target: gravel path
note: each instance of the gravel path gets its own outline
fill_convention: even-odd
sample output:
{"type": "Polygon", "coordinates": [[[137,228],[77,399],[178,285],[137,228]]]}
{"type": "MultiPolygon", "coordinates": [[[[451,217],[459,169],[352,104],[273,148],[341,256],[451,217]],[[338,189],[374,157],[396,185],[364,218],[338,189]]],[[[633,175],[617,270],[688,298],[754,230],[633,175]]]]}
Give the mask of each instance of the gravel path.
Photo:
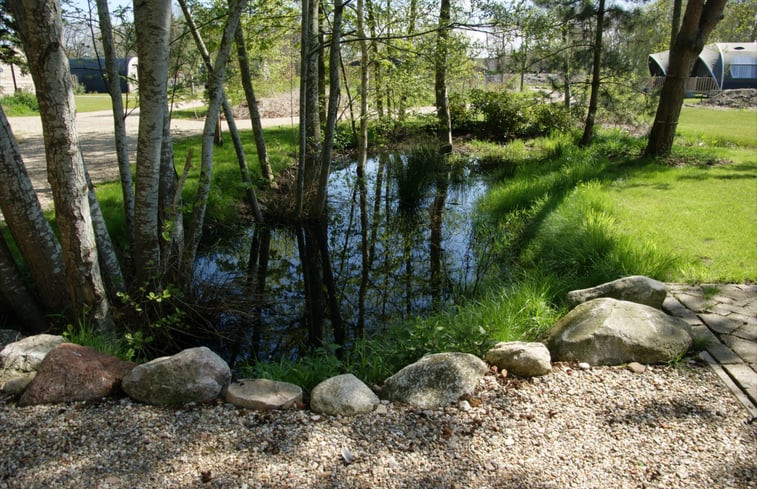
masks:
{"type": "Polygon", "coordinates": [[[744,488],[757,487],[757,426],[710,369],[697,362],[677,367],[653,367],[638,375],[623,368],[606,367],[583,370],[568,364],[556,364],[553,374],[527,381],[488,374],[469,403],[472,407],[421,410],[398,404],[383,405],[373,413],[352,418],[325,417],[303,410],[269,413],[253,412],[222,403],[178,409],[150,407],[127,400],[20,408],[12,404],[0,405],[0,488],[298,488],[321,487],[368,488],[744,488]]]}

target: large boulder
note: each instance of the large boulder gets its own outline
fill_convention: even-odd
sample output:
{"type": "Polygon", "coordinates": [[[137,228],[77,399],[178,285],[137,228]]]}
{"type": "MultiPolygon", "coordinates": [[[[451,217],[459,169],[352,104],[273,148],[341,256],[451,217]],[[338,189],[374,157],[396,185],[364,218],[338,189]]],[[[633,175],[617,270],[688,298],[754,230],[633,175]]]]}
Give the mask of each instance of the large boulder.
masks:
{"type": "Polygon", "coordinates": [[[692,343],[688,324],[682,320],[668,315],[654,308],[636,303],[606,298],[600,298],[579,305],[560,320],[546,333],[544,342],[550,350],[553,361],[573,361],[584,362],[594,365],[615,365],[633,362],[645,364],[655,364],[668,362],[678,357],[687,351],[692,343]]]}
{"type": "Polygon", "coordinates": [[[40,365],[37,374],[19,399],[19,405],[29,405],[92,400],[111,395],[119,389],[122,379],[135,365],[112,356],[98,352],[90,348],[73,344],[64,343],[49,352],[40,365]]]}
{"type": "Polygon", "coordinates": [[[50,351],[60,345],[64,340],[62,336],[42,334],[28,337],[5,346],[0,353],[0,391],[6,394],[17,395],[21,393],[33,379],[39,366],[50,351]]]}
{"type": "Polygon", "coordinates": [[[219,397],[230,382],[231,376],[230,369],[223,359],[206,347],[198,347],[185,350],[173,356],[159,358],[137,366],[126,375],[122,382],[122,389],[132,398],[145,403],[157,405],[180,405],[192,402],[205,402],[219,397]]]}
{"type": "Polygon", "coordinates": [[[582,303],[598,298],[605,297],[647,305],[660,310],[667,294],[666,286],[661,282],[644,276],[629,276],[617,280],[586,289],[577,290],[569,292],[567,297],[570,307],[574,307],[582,303]]]}
{"type": "Polygon", "coordinates": [[[486,353],[485,359],[489,364],[497,366],[500,370],[504,369],[516,375],[523,377],[532,377],[545,375],[551,372],[551,357],[549,351],[544,344],[536,342],[517,342],[501,342],[496,345],[486,353]]]}
{"type": "Polygon", "coordinates": [[[297,403],[301,403],[303,398],[303,392],[300,387],[290,383],[280,382],[267,379],[241,379],[229,385],[224,399],[228,402],[240,407],[258,410],[286,409],[291,407],[297,403]]]}
{"type": "Polygon", "coordinates": [[[379,398],[360,380],[352,374],[344,374],[321,381],[311,392],[310,407],[312,411],[323,414],[349,416],[371,412],[380,402],[379,398]]]}
{"type": "Polygon", "coordinates": [[[425,356],[413,364],[407,366],[386,380],[381,392],[382,397],[394,401],[404,402],[421,408],[428,409],[447,405],[456,401],[463,395],[472,393],[478,383],[488,370],[487,364],[474,355],[463,353],[440,353],[425,356]]]}

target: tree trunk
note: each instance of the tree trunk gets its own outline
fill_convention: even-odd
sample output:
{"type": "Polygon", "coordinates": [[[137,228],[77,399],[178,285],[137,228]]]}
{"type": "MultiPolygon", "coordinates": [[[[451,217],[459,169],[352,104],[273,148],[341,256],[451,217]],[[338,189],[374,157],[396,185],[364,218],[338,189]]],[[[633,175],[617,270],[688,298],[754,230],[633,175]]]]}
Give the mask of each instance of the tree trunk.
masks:
{"type": "Polygon", "coordinates": [[[96,0],[100,26],[100,30],[103,47],[109,94],[111,98],[114,123],[114,131],[115,145],[122,190],[126,232],[130,250],[133,246],[134,240],[134,192],[132,176],[128,153],[125,124],[125,115],[123,105],[120,79],[117,66],[117,61],[107,0],[96,0]]]}
{"type": "Polygon", "coordinates": [[[165,280],[176,280],[184,245],[184,230],[183,215],[180,210],[182,185],[179,181],[175,166],[175,159],[171,134],[171,116],[166,110],[163,121],[163,136],[161,150],[160,177],[159,176],[158,222],[160,233],[160,244],[161,268],[159,275],[165,280]]]}
{"type": "Polygon", "coordinates": [[[571,66],[570,31],[570,26],[567,22],[563,28],[563,39],[565,46],[565,51],[563,60],[564,82],[564,106],[566,111],[570,114],[571,106],[571,66]]]}
{"type": "Polygon", "coordinates": [[[62,252],[60,244],[44,214],[25,167],[17,143],[2,109],[0,106],[0,206],[8,227],[26,265],[44,308],[49,312],[60,313],[69,309],[70,305],[69,298],[66,293],[66,280],[62,252]]]}
{"type": "Polygon", "coordinates": [[[682,8],[682,0],[673,0],[673,8],[671,22],[671,33],[669,45],[669,50],[672,51],[679,31],[680,25],[680,19],[682,8]]]}
{"type": "Polygon", "coordinates": [[[54,199],[57,225],[60,233],[68,289],[76,316],[84,321],[91,321],[99,331],[112,332],[112,322],[109,304],[101,276],[88,199],[88,192],[76,129],[74,97],[67,56],[63,48],[63,28],[59,3],[40,0],[26,0],[10,4],[14,12],[35,85],[42,123],[49,181],[54,199]]]}
{"type": "Polygon", "coordinates": [[[48,325],[34,298],[27,288],[22,276],[18,269],[4,239],[0,234],[0,294],[8,303],[11,309],[17,317],[24,325],[22,333],[35,334],[48,330],[48,325]]]}
{"type": "Polygon", "coordinates": [[[378,44],[375,40],[377,37],[377,23],[372,0],[365,0],[367,13],[367,22],[369,26],[372,41],[370,45],[370,49],[372,53],[374,72],[374,92],[377,115],[380,120],[384,117],[384,111],[382,97],[382,77],[381,66],[379,62],[379,55],[378,44]]]}
{"type": "Polygon", "coordinates": [[[438,126],[438,139],[442,147],[442,152],[450,152],[452,148],[451,122],[448,97],[447,92],[447,54],[448,48],[447,44],[449,32],[450,16],[450,0],[441,0],[439,19],[439,27],[436,47],[435,66],[435,103],[437,112],[438,126]]]}
{"type": "Polygon", "coordinates": [[[296,204],[296,217],[300,219],[318,217],[315,212],[318,200],[315,194],[319,180],[321,136],[319,108],[318,65],[318,0],[303,0],[303,8],[301,54],[300,111],[300,157],[298,165],[296,204]]]}
{"type": "Polygon", "coordinates": [[[669,56],[670,63],[667,75],[664,81],[656,114],[645,151],[646,156],[662,156],[670,154],[685,92],[685,86],[697,57],[705,45],[709,35],[717,24],[722,18],[726,0],[690,0],[687,4],[680,30],[669,56]]]}
{"type": "Polygon", "coordinates": [[[202,233],[212,178],[213,164],[213,138],[222,103],[225,99],[223,91],[223,81],[235,30],[239,21],[245,0],[231,0],[230,7],[219,49],[213,68],[208,79],[208,89],[209,95],[208,110],[203,131],[202,142],[201,170],[195,204],[193,210],[192,222],[188,231],[182,264],[182,269],[185,276],[191,275],[197,249],[202,233]]]}
{"type": "Polygon", "coordinates": [[[140,110],[135,187],[135,246],[133,251],[137,283],[141,285],[158,280],[162,265],[160,238],[160,210],[159,193],[165,118],[167,110],[167,82],[171,11],[171,0],[135,0],[134,5],[135,28],[137,40],[140,110]]]}
{"type": "Polygon", "coordinates": [[[598,103],[600,84],[602,40],[603,34],[605,7],[605,0],[599,0],[599,6],[597,12],[596,31],[595,40],[593,48],[593,64],[591,90],[589,106],[582,138],[579,144],[584,147],[591,145],[598,103]]]}
{"type": "Polygon", "coordinates": [[[358,150],[357,172],[359,191],[360,221],[361,231],[361,277],[358,294],[358,316],[356,328],[356,337],[362,337],[364,331],[366,311],[365,303],[370,274],[368,228],[366,173],[368,133],[368,106],[369,84],[368,45],[366,40],[365,23],[364,0],[357,0],[357,35],[359,39],[360,61],[360,90],[359,131],[357,136],[358,150]]]}
{"type": "Polygon", "coordinates": [[[330,173],[331,161],[339,107],[340,95],[339,65],[342,17],[345,2],[339,0],[335,0],[330,49],[329,72],[329,90],[328,111],[324,141],[322,147],[321,160],[319,170],[317,194],[317,200],[315,208],[315,217],[322,218],[324,214],[326,207],[328,180],[330,173]]]}
{"type": "MultiPolygon", "coordinates": [[[[249,171],[244,150],[235,121],[232,109],[229,104],[222,85],[221,86],[221,103],[235,150],[239,166],[242,179],[246,187],[247,198],[256,220],[261,224],[263,219],[257,199],[254,186],[249,175],[249,171]]],[[[202,39],[199,31],[191,16],[189,9],[185,0],[178,0],[184,14],[186,21],[195,40],[199,52],[209,73],[213,73],[213,64],[209,53],[202,39]]],[[[220,130],[220,118],[218,118],[216,129],[216,139],[220,130]]],[[[238,22],[236,31],[241,32],[241,26],[238,22]]],[[[230,8],[234,6],[230,1],[230,8]]]]}
{"type": "Polygon", "coordinates": [[[106,289],[112,299],[117,293],[125,291],[125,284],[120,264],[117,256],[98,201],[95,194],[94,186],[85,167],[85,175],[88,191],[88,197],[93,227],[96,238],[98,257],[101,272],[106,289]]]}
{"type": "Polygon", "coordinates": [[[241,22],[235,34],[235,40],[237,48],[237,54],[242,84],[249,110],[259,163],[263,179],[270,185],[273,183],[274,179],[268,156],[262,127],[260,114],[251,78],[251,73],[241,22]]]}

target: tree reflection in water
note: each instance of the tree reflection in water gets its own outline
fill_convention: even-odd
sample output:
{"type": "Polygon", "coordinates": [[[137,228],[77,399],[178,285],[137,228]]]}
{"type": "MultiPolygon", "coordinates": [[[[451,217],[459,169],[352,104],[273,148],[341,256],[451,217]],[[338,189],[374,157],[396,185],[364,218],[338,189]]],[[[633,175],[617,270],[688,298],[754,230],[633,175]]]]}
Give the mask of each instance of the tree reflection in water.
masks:
{"type": "Polygon", "coordinates": [[[238,238],[217,246],[199,258],[197,267],[203,287],[222,288],[231,306],[220,316],[218,327],[228,341],[216,347],[233,363],[236,358],[275,360],[283,356],[295,356],[313,345],[332,345],[335,350],[364,334],[379,334],[389,323],[425,314],[454,300],[454,293],[475,282],[476,265],[471,218],[471,213],[476,200],[485,190],[484,179],[463,168],[436,167],[427,174],[420,173],[405,155],[389,154],[368,160],[364,179],[358,178],[355,163],[332,171],[329,189],[328,219],[299,226],[254,226],[238,238]],[[409,188],[408,175],[413,175],[420,188],[409,188]]]}

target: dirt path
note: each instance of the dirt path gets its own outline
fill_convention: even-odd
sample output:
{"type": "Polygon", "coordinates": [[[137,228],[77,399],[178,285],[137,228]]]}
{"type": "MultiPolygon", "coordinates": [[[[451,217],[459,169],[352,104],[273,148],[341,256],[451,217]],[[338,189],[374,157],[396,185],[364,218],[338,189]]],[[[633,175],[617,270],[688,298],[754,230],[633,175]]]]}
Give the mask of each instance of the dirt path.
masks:
{"type": "MultiPolygon", "coordinates": [[[[91,177],[95,183],[113,181],[119,179],[113,132],[112,111],[98,111],[77,114],[77,129],[84,159],[91,177]]],[[[27,170],[44,209],[51,209],[53,205],[51,192],[47,177],[41,121],[38,115],[27,117],[9,117],[9,123],[18,142],[27,170]]],[[[172,134],[175,139],[202,133],[204,120],[173,119],[172,124],[172,134]]],[[[139,121],[138,112],[134,112],[126,120],[127,141],[131,162],[136,160],[136,141],[139,121]]],[[[297,118],[285,117],[269,117],[262,120],[263,127],[287,125],[297,122],[297,118]]],[[[242,130],[251,128],[250,120],[236,120],[238,127],[242,130]]],[[[224,132],[229,130],[224,122],[224,132]]]]}

